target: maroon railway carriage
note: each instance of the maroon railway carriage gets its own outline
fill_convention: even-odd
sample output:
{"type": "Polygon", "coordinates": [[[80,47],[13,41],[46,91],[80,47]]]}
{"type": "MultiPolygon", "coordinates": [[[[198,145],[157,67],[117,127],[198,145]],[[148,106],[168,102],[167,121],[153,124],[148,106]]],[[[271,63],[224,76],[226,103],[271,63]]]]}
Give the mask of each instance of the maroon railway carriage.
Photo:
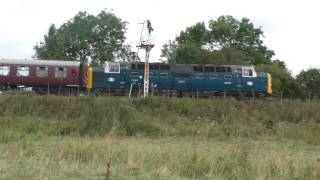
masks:
{"type": "Polygon", "coordinates": [[[79,88],[81,79],[80,77],[81,73],[80,63],[73,61],[64,61],[42,60],[24,60],[4,59],[0,59],[0,86],[7,88],[31,87],[34,89],[47,89],[55,90],[53,89],[74,88],[79,88]]]}

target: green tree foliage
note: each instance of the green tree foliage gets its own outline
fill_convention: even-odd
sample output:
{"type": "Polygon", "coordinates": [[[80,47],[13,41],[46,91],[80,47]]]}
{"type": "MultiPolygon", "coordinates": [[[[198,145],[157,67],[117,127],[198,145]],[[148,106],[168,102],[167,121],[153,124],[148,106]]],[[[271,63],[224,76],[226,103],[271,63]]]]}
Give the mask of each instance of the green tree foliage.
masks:
{"type": "Polygon", "coordinates": [[[263,40],[263,32],[261,28],[254,27],[253,23],[251,23],[249,19],[245,18],[238,20],[231,16],[221,16],[217,19],[210,20],[207,28],[204,22],[200,22],[181,31],[174,41],[171,41],[163,46],[161,56],[164,59],[169,63],[194,64],[227,64],[250,65],[255,65],[257,71],[268,72],[272,75],[274,92],[281,93],[287,97],[300,97],[303,93],[295,78],[292,77],[284,62],[279,60],[272,60],[274,53],[265,46],[263,40]]]}
{"type": "Polygon", "coordinates": [[[87,12],[79,12],[77,15],[67,22],[63,24],[57,29],[54,24],[50,26],[48,34],[44,36],[44,42],[41,42],[34,47],[35,51],[35,58],[42,59],[55,59],[74,60],[78,60],[82,62],[86,62],[90,59],[100,63],[107,61],[118,59],[127,61],[135,59],[136,55],[130,50],[130,46],[124,45],[126,28],[127,22],[123,21],[117,17],[111,12],[101,11],[98,15],[94,16],[86,13],[87,12]]]}
{"type": "Polygon", "coordinates": [[[263,31],[259,28],[255,28],[248,18],[243,18],[239,21],[231,16],[222,16],[215,20],[209,20],[209,43],[212,48],[229,47],[233,47],[240,50],[248,59],[249,63],[255,65],[262,64],[266,64],[270,63],[271,58],[274,54],[273,51],[267,49],[267,48],[263,43],[262,39],[263,35],[263,31]]]}
{"type": "Polygon", "coordinates": [[[311,96],[315,96],[320,97],[320,73],[319,69],[313,68],[312,68],[305,71],[304,70],[299,73],[297,77],[297,80],[299,84],[306,94],[307,93],[311,95],[311,96]]]}
{"type": "Polygon", "coordinates": [[[162,58],[166,58],[169,63],[198,63],[200,62],[205,63],[220,64],[221,61],[225,64],[251,64],[255,65],[271,63],[271,59],[274,54],[273,51],[267,49],[262,40],[263,34],[261,28],[255,28],[248,18],[244,18],[240,21],[230,16],[222,16],[215,20],[210,20],[208,29],[205,24],[206,23],[201,22],[189,27],[184,31],[182,31],[178,37],[176,37],[175,41],[169,41],[169,43],[164,45],[162,51],[162,58]],[[233,57],[227,61],[221,60],[217,57],[225,57],[221,59],[228,57],[233,57]]]}
{"type": "Polygon", "coordinates": [[[302,96],[302,92],[296,80],[292,77],[290,72],[289,71],[285,66],[283,61],[276,60],[274,61],[273,61],[269,64],[265,64],[257,66],[256,65],[256,70],[262,72],[267,72],[271,74],[272,76],[272,83],[273,91],[280,94],[281,93],[286,97],[300,97],[302,96]]]}

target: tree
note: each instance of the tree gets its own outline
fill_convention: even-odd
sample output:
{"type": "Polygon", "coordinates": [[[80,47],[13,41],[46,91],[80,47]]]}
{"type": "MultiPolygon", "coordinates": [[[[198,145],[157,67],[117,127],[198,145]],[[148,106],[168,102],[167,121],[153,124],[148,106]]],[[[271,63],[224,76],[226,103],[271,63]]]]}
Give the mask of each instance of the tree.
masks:
{"type": "Polygon", "coordinates": [[[50,26],[48,34],[44,36],[44,42],[41,42],[34,47],[35,51],[35,58],[42,59],[53,59],[76,60],[83,62],[90,60],[96,61],[102,63],[105,61],[109,61],[119,59],[124,60],[128,60],[132,58],[134,53],[130,50],[130,46],[124,45],[126,28],[127,22],[123,21],[117,17],[111,12],[101,11],[98,15],[94,16],[86,13],[87,12],[79,12],[77,15],[67,22],[63,24],[57,29],[54,24],[50,26]]]}
{"type": "Polygon", "coordinates": [[[274,92],[279,94],[281,93],[286,97],[302,97],[303,92],[296,80],[291,75],[291,74],[288,69],[284,66],[284,62],[282,61],[276,60],[274,61],[273,61],[269,64],[265,64],[257,66],[256,65],[256,70],[262,72],[267,72],[271,74],[272,78],[272,88],[274,92]]]}
{"type": "Polygon", "coordinates": [[[166,59],[170,63],[192,63],[203,62],[204,56],[206,62],[216,63],[217,60],[212,57],[216,57],[216,54],[227,53],[237,54],[236,61],[230,60],[229,63],[234,64],[238,63],[243,64],[251,64],[255,65],[271,63],[271,59],[274,53],[265,46],[262,39],[263,35],[261,28],[255,28],[253,24],[246,18],[244,18],[240,21],[230,16],[222,16],[215,20],[209,20],[209,28],[206,28],[205,24],[201,22],[189,27],[185,31],[181,31],[179,36],[175,38],[175,41],[171,41],[163,46],[161,57],[166,59]],[[239,62],[240,58],[243,62],[239,62]],[[189,54],[191,56],[185,56],[189,54]],[[211,56],[213,59],[210,59],[211,56]]]}
{"type": "Polygon", "coordinates": [[[48,34],[44,36],[44,42],[40,42],[40,45],[36,45],[35,48],[36,52],[36,56],[37,58],[46,59],[67,59],[67,57],[65,53],[64,54],[63,43],[60,37],[56,34],[58,33],[56,28],[54,24],[52,24],[49,28],[48,34]]]}
{"type": "Polygon", "coordinates": [[[243,18],[239,21],[231,16],[222,16],[215,20],[209,20],[209,43],[212,48],[218,48],[233,47],[240,50],[248,59],[249,63],[254,65],[263,64],[267,64],[271,62],[271,59],[274,54],[274,52],[268,49],[263,43],[262,37],[264,37],[261,28],[255,28],[248,18],[243,18]]]}
{"type": "Polygon", "coordinates": [[[297,80],[302,89],[304,90],[306,96],[308,93],[308,95],[320,97],[320,70],[315,68],[312,68],[305,71],[304,70],[300,72],[297,76],[297,80]]]}

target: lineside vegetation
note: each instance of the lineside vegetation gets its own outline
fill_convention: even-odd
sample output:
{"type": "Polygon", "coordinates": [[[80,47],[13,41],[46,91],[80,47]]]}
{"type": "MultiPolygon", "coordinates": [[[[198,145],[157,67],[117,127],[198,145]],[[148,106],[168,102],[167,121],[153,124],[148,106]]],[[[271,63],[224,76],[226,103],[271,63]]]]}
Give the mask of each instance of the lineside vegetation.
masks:
{"type": "Polygon", "coordinates": [[[93,178],[102,179],[108,176],[113,179],[257,179],[320,179],[320,157],[318,153],[320,149],[320,101],[287,100],[281,101],[238,101],[226,98],[199,99],[181,98],[163,98],[151,97],[143,99],[128,99],[124,97],[108,97],[98,96],[70,97],[25,95],[19,94],[1,94],[0,102],[0,178],[53,178],[57,179],[70,177],[84,179],[93,178]]]}

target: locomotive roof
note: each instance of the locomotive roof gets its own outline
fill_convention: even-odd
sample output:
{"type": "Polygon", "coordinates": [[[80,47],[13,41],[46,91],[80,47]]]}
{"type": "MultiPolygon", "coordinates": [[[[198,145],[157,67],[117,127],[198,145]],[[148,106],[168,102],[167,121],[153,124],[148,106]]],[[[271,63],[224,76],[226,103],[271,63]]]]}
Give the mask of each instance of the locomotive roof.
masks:
{"type": "MultiPolygon", "coordinates": [[[[158,62],[151,62],[148,64],[153,65],[162,65],[179,66],[187,66],[185,67],[190,66],[218,66],[223,67],[240,68],[251,68],[254,66],[250,65],[233,65],[217,64],[169,64],[158,62]]],[[[121,64],[144,64],[144,62],[121,62],[121,64]]]]}
{"type": "Polygon", "coordinates": [[[40,65],[57,66],[79,66],[80,64],[81,63],[77,61],[73,61],[55,60],[36,60],[18,59],[0,59],[0,64],[15,64],[20,65],[18,64],[25,65],[40,65]]]}

